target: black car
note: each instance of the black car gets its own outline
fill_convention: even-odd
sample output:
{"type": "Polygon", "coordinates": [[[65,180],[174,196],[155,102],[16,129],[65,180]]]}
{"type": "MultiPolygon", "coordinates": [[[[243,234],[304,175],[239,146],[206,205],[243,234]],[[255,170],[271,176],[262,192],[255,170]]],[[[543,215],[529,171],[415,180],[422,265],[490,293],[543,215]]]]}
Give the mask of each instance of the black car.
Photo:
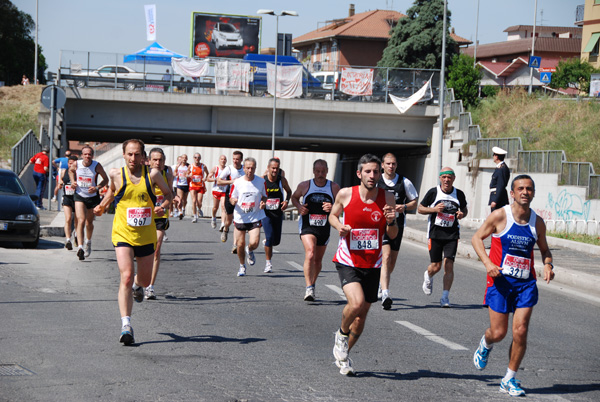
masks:
{"type": "Polygon", "coordinates": [[[0,241],[20,241],[27,248],[36,248],[39,242],[40,230],[40,219],[38,211],[33,202],[38,197],[34,195],[30,196],[26,191],[24,186],[16,174],[9,170],[4,169],[0,169],[0,241]]]}

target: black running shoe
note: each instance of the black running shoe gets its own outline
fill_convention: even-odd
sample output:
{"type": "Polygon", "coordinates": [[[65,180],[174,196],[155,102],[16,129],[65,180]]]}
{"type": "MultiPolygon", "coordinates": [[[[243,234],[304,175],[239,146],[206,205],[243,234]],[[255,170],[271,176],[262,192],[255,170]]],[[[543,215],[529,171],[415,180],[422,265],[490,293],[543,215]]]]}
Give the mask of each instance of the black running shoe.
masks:
{"type": "Polygon", "coordinates": [[[79,248],[77,252],[77,257],[78,255],[79,260],[84,260],[85,258],[84,254],[85,254],[84,250],[81,248],[79,248]]]}

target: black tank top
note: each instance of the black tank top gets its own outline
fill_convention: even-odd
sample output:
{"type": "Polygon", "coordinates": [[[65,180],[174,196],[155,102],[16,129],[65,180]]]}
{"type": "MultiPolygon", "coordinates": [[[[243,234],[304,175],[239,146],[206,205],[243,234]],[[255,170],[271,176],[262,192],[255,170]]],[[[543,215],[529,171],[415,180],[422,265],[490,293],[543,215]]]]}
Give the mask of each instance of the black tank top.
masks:
{"type": "MultiPolygon", "coordinates": [[[[392,192],[394,196],[396,204],[405,204],[407,199],[406,192],[404,185],[404,176],[398,175],[397,183],[393,186],[388,186],[385,182],[382,174],[376,186],[385,190],[385,191],[392,192]]],[[[397,223],[401,226],[404,224],[405,214],[403,213],[397,217],[397,223]]]]}
{"type": "Polygon", "coordinates": [[[265,209],[265,213],[267,217],[272,218],[278,218],[282,216],[283,212],[280,208],[284,198],[281,183],[281,177],[279,174],[274,182],[271,182],[266,175],[264,177],[267,195],[267,200],[265,209]]]}

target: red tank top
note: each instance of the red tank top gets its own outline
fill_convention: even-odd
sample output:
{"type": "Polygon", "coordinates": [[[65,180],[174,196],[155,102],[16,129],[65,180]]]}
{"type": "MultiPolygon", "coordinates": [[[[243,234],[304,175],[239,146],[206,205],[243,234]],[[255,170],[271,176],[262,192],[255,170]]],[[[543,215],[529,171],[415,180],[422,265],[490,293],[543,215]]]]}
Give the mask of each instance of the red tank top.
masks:
{"type": "Polygon", "coordinates": [[[382,189],[378,189],[377,197],[374,203],[365,203],[361,200],[358,186],[353,186],[350,203],[344,208],[344,224],[349,225],[352,229],[348,236],[339,238],[338,248],[333,261],[344,265],[359,268],[380,268],[382,263],[382,237],[385,232],[386,226],[386,221],[383,213],[383,209],[386,204],[385,196],[386,192],[382,189]]]}
{"type": "Polygon", "coordinates": [[[201,162],[200,166],[191,165],[190,167],[191,173],[190,184],[189,182],[190,189],[198,190],[201,189],[204,185],[203,174],[203,165],[201,162]]]}

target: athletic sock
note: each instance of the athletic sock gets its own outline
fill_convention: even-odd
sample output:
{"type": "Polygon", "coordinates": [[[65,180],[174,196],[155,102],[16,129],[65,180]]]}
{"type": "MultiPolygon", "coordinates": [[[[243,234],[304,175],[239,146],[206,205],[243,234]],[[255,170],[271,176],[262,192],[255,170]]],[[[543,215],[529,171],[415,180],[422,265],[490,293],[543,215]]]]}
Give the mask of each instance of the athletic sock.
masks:
{"type": "Polygon", "coordinates": [[[449,290],[443,290],[443,298],[448,298],[449,296],[449,290]]]}
{"type": "Polygon", "coordinates": [[[507,382],[511,379],[515,377],[516,374],[517,373],[509,368],[507,368],[507,371],[505,377],[503,378],[503,382],[507,382]]]}
{"type": "Polygon", "coordinates": [[[121,317],[122,322],[122,326],[129,325],[130,325],[130,316],[123,316],[125,317],[121,317]]]}
{"type": "Polygon", "coordinates": [[[389,289],[384,289],[386,290],[382,290],[382,299],[385,299],[389,297],[389,289]]]}
{"type": "Polygon", "coordinates": [[[485,334],[482,339],[483,341],[483,346],[487,349],[491,350],[493,348],[493,344],[488,344],[485,338],[485,334]]]}
{"type": "Polygon", "coordinates": [[[272,265],[271,262],[271,260],[266,260],[266,265],[272,265]]]}
{"type": "Polygon", "coordinates": [[[341,326],[339,330],[340,332],[343,336],[349,336],[350,332],[350,329],[346,334],[343,330],[342,332],[341,326]]]}

